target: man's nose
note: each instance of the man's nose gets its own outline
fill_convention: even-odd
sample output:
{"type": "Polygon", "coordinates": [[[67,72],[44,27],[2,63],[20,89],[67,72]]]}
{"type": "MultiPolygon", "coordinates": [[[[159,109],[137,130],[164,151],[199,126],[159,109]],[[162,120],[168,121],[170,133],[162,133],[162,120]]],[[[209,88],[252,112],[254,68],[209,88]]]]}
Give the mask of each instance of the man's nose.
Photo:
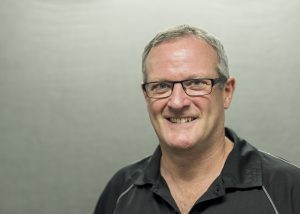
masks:
{"type": "Polygon", "coordinates": [[[175,83],[173,89],[173,90],[168,102],[168,107],[169,107],[175,110],[179,110],[190,104],[190,102],[188,98],[188,96],[184,90],[181,84],[179,83],[175,83]]]}

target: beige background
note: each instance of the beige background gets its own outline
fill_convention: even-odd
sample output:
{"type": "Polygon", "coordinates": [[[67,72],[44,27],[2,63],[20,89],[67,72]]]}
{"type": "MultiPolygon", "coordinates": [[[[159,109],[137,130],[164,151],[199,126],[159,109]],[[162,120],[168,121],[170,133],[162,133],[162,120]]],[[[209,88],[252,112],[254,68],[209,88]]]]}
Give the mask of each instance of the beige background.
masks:
{"type": "Polygon", "coordinates": [[[227,113],[227,125],[237,131],[239,135],[260,148],[300,164],[299,148],[300,117],[299,84],[300,0],[217,0],[211,1],[191,0],[185,1],[163,0],[72,0],[0,0],[0,210],[0,214],[75,214],[92,213],[99,195],[108,180],[116,170],[125,165],[152,153],[158,142],[149,122],[140,87],[141,79],[141,52],[147,41],[152,38],[157,31],[170,26],[186,23],[202,27],[216,35],[223,41],[229,57],[231,74],[237,77],[237,90],[232,107],[227,113]]]}

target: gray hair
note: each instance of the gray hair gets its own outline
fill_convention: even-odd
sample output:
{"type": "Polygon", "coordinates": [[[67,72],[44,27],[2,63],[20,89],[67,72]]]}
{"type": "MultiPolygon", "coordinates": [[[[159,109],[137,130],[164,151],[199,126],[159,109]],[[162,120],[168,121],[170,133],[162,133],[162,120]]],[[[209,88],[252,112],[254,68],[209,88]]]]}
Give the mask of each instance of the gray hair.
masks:
{"type": "Polygon", "coordinates": [[[142,63],[143,81],[146,82],[147,80],[147,75],[146,60],[151,49],[156,46],[164,42],[179,38],[190,36],[194,36],[205,41],[214,48],[219,58],[217,66],[217,71],[219,75],[224,77],[229,78],[229,74],[228,61],[224,48],[220,41],[215,37],[207,32],[201,29],[187,25],[181,25],[168,29],[159,33],[145,46],[144,51],[142,57],[142,63]]]}

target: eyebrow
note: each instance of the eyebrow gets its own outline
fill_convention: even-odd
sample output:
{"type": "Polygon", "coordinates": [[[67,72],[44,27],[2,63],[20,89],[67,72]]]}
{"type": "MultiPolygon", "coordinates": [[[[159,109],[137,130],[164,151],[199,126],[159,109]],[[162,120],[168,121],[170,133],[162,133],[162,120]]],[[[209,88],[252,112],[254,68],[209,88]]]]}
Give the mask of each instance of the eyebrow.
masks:
{"type": "Polygon", "coordinates": [[[206,79],[208,78],[209,79],[214,77],[200,77],[195,75],[191,75],[184,79],[176,80],[164,79],[166,78],[161,79],[157,80],[159,79],[150,80],[152,81],[146,81],[149,82],[172,82],[188,80],[193,79],[206,79]]]}

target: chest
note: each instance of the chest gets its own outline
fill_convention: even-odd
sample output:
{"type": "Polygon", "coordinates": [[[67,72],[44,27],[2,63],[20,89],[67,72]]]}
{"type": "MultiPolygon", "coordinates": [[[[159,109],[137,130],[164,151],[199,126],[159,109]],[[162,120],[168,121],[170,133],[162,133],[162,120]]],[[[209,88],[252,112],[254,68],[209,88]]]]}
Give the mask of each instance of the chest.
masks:
{"type": "MultiPolygon", "coordinates": [[[[194,214],[200,213],[203,214],[225,214],[223,213],[238,214],[242,213],[245,214],[261,213],[268,214],[275,214],[274,210],[266,196],[261,189],[235,190],[226,193],[218,192],[214,190],[209,190],[193,205],[191,210],[187,213],[194,214]]],[[[141,214],[139,213],[148,214],[170,214],[181,213],[173,198],[169,192],[161,187],[155,187],[151,189],[143,188],[134,188],[120,199],[117,204],[115,209],[114,214],[141,214]]]]}
{"type": "Polygon", "coordinates": [[[169,185],[169,189],[172,197],[181,213],[182,214],[188,214],[196,202],[207,190],[209,186],[210,185],[204,185],[206,186],[200,185],[194,185],[180,186],[180,187],[173,183],[168,183],[169,185]]]}

